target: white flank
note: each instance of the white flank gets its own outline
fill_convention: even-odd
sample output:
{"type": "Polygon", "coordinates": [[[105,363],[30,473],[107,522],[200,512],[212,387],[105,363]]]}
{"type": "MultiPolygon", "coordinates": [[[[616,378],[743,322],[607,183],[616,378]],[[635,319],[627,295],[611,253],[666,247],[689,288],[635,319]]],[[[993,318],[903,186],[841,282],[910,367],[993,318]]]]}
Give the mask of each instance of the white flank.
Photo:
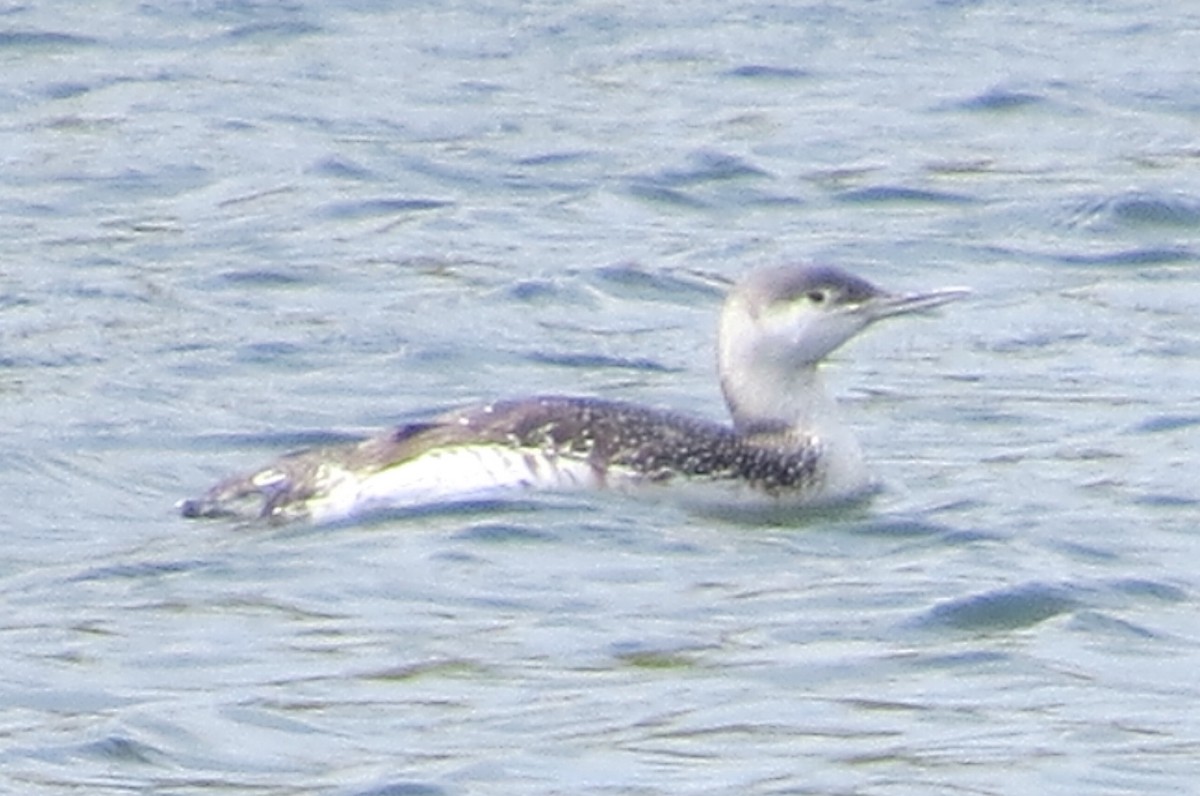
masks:
{"type": "Polygon", "coordinates": [[[475,445],[433,450],[401,464],[364,476],[346,471],[337,474],[336,483],[327,493],[310,501],[308,508],[313,521],[333,522],[368,512],[448,502],[466,502],[511,496],[516,490],[576,491],[603,487],[603,479],[592,466],[582,460],[536,451],[515,449],[496,445],[475,445]]]}

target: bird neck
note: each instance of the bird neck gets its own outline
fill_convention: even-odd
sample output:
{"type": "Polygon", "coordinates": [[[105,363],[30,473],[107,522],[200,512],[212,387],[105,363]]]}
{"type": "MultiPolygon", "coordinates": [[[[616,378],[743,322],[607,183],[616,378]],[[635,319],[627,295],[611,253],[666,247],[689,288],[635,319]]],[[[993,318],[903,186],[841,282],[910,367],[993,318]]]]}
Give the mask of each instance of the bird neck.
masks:
{"type": "Polygon", "coordinates": [[[856,494],[869,486],[870,480],[862,450],[852,430],[844,423],[839,406],[827,390],[816,365],[783,373],[773,370],[750,372],[737,368],[722,374],[722,387],[733,419],[734,429],[749,440],[780,450],[815,449],[819,455],[819,470],[824,491],[829,499],[856,494]]]}
{"type": "Polygon", "coordinates": [[[816,366],[789,369],[775,368],[747,368],[734,365],[721,374],[722,389],[736,429],[748,434],[765,432],[824,436],[843,426],[838,406],[826,389],[824,379],[816,366]]]}

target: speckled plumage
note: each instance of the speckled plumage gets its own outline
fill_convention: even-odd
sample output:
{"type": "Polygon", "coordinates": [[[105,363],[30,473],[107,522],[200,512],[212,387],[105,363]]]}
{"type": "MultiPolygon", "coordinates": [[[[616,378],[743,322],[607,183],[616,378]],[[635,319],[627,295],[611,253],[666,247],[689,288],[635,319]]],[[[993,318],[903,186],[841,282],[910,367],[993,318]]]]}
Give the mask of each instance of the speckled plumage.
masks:
{"type": "Polygon", "coordinates": [[[546,397],[501,403],[449,415],[448,424],[462,430],[468,438],[584,458],[600,474],[611,468],[624,469],[656,482],[678,477],[733,478],[750,482],[766,490],[802,488],[813,477],[816,455],[811,439],[786,438],[780,434],[741,435],[726,426],[630,403],[566,397],[546,397]]]}

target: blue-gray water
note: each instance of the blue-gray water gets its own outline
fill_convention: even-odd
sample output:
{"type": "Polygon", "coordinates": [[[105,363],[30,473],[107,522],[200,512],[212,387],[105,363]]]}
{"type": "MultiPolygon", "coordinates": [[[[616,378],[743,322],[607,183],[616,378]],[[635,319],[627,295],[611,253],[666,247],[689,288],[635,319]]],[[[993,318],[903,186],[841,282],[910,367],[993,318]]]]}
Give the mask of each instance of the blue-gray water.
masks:
{"type": "Polygon", "coordinates": [[[1139,794],[1188,792],[1200,777],[1200,483],[1196,477],[1200,400],[1200,11],[1172,2],[583,3],[154,2],[12,3],[0,8],[0,488],[6,504],[0,586],[0,791],[27,794],[217,793],[454,796],[461,794],[1139,794]],[[893,289],[971,285],[972,300],[877,329],[839,354],[830,374],[886,489],[867,505],[784,528],[734,524],[622,499],[534,500],[478,512],[438,512],[338,528],[247,529],[178,519],[171,506],[222,476],[314,440],[361,433],[470,400],[559,390],[648,402],[721,417],[711,365],[717,278],[789,258],[836,262],[893,289]]]}

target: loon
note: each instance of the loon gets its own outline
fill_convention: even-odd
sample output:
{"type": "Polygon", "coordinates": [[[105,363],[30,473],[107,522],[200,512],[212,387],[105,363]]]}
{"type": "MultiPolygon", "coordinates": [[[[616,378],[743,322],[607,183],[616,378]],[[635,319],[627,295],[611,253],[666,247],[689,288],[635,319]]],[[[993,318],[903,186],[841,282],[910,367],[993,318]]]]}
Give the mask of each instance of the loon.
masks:
{"type": "Polygon", "coordinates": [[[201,497],[177,504],[184,517],[244,517],[276,522],[305,519],[318,523],[348,520],[373,511],[492,499],[529,489],[565,491],[611,488],[625,492],[681,483],[699,484],[700,503],[732,501],[733,506],[789,510],[849,501],[866,493],[872,485],[861,449],[823,383],[819,365],[833,351],[877,320],[938,307],[970,292],[958,287],[911,294],[891,294],[863,279],[831,266],[794,265],[754,270],[733,287],[723,306],[718,331],[718,370],[731,426],[628,402],[580,397],[545,396],[503,401],[452,411],[422,422],[403,425],[368,439],[289,453],[263,469],[220,482],[201,497]]]}

